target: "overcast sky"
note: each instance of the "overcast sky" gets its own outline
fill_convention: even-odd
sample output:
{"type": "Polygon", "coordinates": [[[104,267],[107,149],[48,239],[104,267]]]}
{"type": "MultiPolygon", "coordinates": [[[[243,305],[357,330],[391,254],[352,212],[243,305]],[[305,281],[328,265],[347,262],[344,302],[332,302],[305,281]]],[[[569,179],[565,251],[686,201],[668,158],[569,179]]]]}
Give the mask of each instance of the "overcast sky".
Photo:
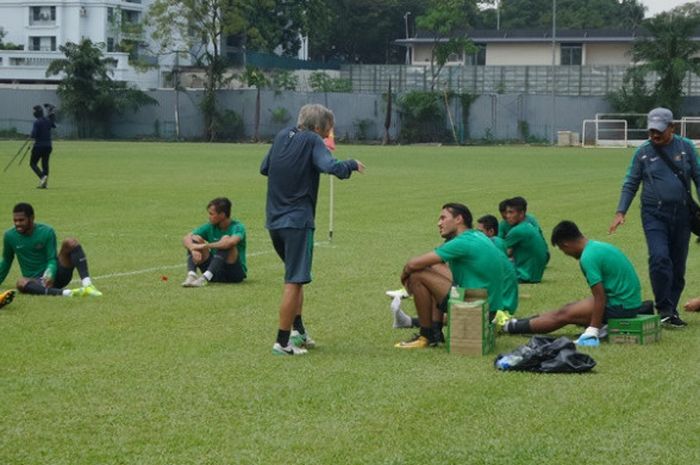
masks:
{"type": "Polygon", "coordinates": [[[647,7],[646,17],[653,16],[663,11],[667,11],[685,3],[688,3],[692,0],[643,0],[640,2],[647,7]]]}

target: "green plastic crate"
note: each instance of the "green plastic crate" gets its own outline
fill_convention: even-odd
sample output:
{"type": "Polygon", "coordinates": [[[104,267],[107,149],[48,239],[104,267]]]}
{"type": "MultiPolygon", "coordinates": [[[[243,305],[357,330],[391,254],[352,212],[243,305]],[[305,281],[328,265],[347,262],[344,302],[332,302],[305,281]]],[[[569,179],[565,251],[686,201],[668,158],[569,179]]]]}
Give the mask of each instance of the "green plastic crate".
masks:
{"type": "Polygon", "coordinates": [[[618,344],[648,344],[659,341],[662,333],[661,330],[659,315],[638,315],[638,317],[626,319],[608,319],[608,333],[610,342],[618,344]]]}

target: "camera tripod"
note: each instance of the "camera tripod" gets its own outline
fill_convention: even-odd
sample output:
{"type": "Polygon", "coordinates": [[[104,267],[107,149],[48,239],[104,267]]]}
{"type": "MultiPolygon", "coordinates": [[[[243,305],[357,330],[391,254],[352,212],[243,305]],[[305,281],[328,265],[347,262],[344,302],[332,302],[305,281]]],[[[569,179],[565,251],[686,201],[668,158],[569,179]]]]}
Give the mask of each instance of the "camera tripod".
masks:
{"type": "Polygon", "coordinates": [[[5,167],[3,171],[5,173],[15,160],[22,154],[18,162],[18,167],[22,162],[33,146],[30,142],[32,138],[27,138],[20,148],[10,161],[5,167]]]}

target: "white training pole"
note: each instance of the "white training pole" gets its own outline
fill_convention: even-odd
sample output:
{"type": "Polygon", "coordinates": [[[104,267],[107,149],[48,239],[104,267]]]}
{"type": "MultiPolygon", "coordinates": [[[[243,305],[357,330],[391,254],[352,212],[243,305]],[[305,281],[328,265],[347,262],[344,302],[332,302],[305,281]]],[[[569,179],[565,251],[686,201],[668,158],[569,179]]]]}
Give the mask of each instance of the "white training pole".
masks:
{"type": "Polygon", "coordinates": [[[329,204],[329,230],[328,234],[329,238],[329,242],[332,242],[333,234],[333,230],[334,208],[334,176],[329,176],[330,182],[329,197],[330,195],[329,204]]]}

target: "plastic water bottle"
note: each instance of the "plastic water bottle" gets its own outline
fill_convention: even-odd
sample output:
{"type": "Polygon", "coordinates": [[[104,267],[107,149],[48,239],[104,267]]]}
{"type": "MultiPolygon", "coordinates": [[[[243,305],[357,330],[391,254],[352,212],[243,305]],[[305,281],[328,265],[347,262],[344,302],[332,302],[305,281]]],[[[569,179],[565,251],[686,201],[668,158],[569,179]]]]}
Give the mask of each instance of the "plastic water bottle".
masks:
{"type": "Polygon", "coordinates": [[[496,362],[496,365],[499,370],[508,370],[522,361],[523,357],[518,355],[514,355],[510,354],[512,355],[507,355],[503,357],[496,362]]]}

